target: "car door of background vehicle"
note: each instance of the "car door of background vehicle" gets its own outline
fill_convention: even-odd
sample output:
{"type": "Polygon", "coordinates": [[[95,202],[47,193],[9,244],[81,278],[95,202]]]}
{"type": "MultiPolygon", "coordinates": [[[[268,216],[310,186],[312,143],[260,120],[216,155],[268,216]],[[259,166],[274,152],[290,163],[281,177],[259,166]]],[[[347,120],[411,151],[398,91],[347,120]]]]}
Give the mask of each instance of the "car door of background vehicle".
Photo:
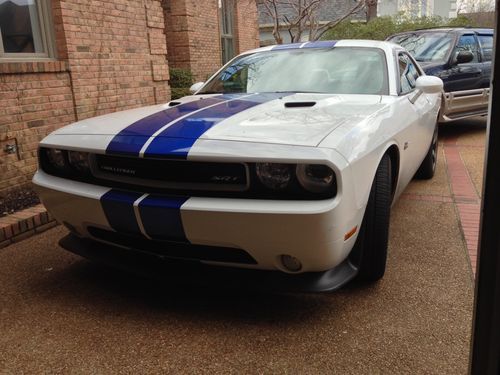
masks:
{"type": "Polygon", "coordinates": [[[479,46],[475,35],[471,33],[462,35],[458,38],[457,43],[450,57],[450,66],[447,79],[444,86],[445,92],[455,92],[467,90],[479,89],[482,75],[482,65],[480,58],[479,46]],[[460,51],[470,51],[474,56],[472,62],[457,64],[456,60],[457,56],[460,51]]]}
{"type": "Polygon", "coordinates": [[[478,32],[477,37],[479,42],[481,58],[482,66],[482,75],[480,85],[481,88],[486,88],[489,92],[490,82],[491,84],[492,65],[493,39],[493,34],[479,34],[478,32]]]}
{"type": "Polygon", "coordinates": [[[449,63],[450,69],[446,72],[447,77],[444,81],[444,89],[446,93],[447,106],[446,110],[448,116],[459,116],[468,113],[485,110],[488,104],[487,94],[487,90],[484,84],[483,71],[484,65],[481,59],[481,55],[477,38],[474,33],[467,33],[458,37],[457,44],[451,55],[449,63]],[[473,55],[473,59],[471,62],[458,64],[456,60],[457,56],[460,51],[470,51],[473,55]]]}
{"type": "Polygon", "coordinates": [[[404,118],[400,120],[407,123],[406,129],[400,135],[400,158],[402,167],[400,171],[399,182],[399,187],[404,187],[413,177],[420,165],[428,150],[433,135],[438,113],[433,113],[434,106],[425,93],[416,91],[416,80],[422,73],[411,56],[404,52],[399,52],[397,59],[399,69],[400,85],[399,92],[400,100],[399,107],[401,108],[404,118]]]}

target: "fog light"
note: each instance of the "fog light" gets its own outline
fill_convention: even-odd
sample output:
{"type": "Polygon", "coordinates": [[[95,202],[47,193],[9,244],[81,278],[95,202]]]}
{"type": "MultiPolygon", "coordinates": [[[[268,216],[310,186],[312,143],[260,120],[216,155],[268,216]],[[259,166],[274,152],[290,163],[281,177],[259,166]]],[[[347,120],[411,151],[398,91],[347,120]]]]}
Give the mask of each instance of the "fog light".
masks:
{"type": "Polygon", "coordinates": [[[281,261],[283,265],[288,271],[293,272],[297,272],[301,270],[302,266],[301,262],[296,258],[290,255],[281,255],[281,261]]]}

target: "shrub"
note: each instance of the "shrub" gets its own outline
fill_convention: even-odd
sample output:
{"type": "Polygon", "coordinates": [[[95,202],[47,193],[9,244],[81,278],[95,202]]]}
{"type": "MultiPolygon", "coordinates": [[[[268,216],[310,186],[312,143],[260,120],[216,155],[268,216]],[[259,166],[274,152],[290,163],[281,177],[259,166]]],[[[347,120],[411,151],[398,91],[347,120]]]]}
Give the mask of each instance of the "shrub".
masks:
{"type": "Polygon", "coordinates": [[[420,29],[450,26],[450,27],[469,26],[475,26],[471,20],[464,16],[460,16],[456,18],[448,20],[440,17],[424,17],[412,19],[400,13],[398,16],[392,17],[387,16],[383,17],[378,17],[367,23],[358,22],[353,24],[349,19],[340,23],[324,35],[323,39],[331,40],[348,39],[365,39],[384,40],[389,36],[396,33],[420,29]]]}
{"type": "Polygon", "coordinates": [[[171,99],[174,100],[187,95],[190,95],[189,89],[193,83],[194,80],[192,72],[186,69],[178,68],[170,68],[170,79],[169,83],[171,88],[171,99]]]}

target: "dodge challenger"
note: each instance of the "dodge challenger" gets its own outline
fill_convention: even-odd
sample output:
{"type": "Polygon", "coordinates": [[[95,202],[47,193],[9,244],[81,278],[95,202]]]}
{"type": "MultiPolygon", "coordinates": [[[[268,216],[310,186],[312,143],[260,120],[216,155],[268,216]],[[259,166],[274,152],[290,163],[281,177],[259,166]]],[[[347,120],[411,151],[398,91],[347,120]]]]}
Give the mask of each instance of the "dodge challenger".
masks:
{"type": "Polygon", "coordinates": [[[223,272],[230,270],[223,279],[230,284],[241,277],[267,286],[288,284],[305,291],[331,291],[356,278],[370,282],[380,279],[385,273],[391,206],[413,177],[431,179],[436,169],[438,120],[443,84],[439,78],[426,75],[412,57],[401,47],[388,42],[345,40],[311,42],[271,46],[245,52],[225,65],[206,82],[193,85],[193,94],[164,104],[128,110],[79,121],[55,131],[42,140],[39,149],[39,168],[33,179],[43,203],[54,217],[71,232],[59,243],[66,249],[92,259],[100,259],[118,266],[132,255],[147,258],[153,263],[178,264],[223,272]]]}

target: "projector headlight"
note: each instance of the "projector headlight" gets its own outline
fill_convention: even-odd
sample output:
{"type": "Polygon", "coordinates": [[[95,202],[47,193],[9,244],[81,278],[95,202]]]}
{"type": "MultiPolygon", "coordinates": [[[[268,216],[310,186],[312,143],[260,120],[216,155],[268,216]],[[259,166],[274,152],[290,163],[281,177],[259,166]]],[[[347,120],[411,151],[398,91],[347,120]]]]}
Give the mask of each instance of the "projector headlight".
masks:
{"type": "Polygon", "coordinates": [[[296,170],[297,178],[301,186],[306,190],[313,193],[325,193],[332,189],[332,187],[336,184],[336,180],[334,171],[329,167],[325,165],[315,164],[301,164],[303,165],[298,165],[296,170]]]}
{"type": "Polygon", "coordinates": [[[54,168],[58,170],[63,170],[67,168],[67,163],[66,159],[65,152],[62,150],[51,148],[47,148],[45,149],[44,149],[47,160],[52,168],[54,168]]]}
{"type": "Polygon", "coordinates": [[[89,154],[85,152],[69,151],[68,152],[68,158],[70,166],[76,171],[78,172],[87,173],[90,171],[89,158],[89,154]]]}
{"type": "Polygon", "coordinates": [[[290,164],[272,163],[256,163],[256,173],[261,183],[265,186],[270,189],[277,190],[281,190],[286,188],[290,182],[292,178],[292,167],[290,164]]]}

